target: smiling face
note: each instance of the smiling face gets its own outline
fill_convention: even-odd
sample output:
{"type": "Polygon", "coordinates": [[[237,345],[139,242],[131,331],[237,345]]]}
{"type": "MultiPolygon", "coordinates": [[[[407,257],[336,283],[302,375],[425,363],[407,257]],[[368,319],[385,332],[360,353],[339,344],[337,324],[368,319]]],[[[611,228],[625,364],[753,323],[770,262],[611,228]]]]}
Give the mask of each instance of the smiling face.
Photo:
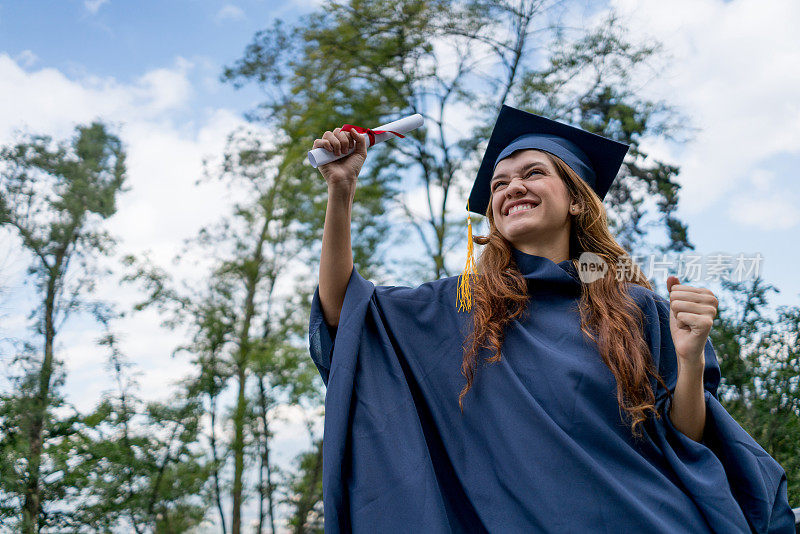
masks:
{"type": "Polygon", "coordinates": [[[490,183],[492,213],[495,225],[500,233],[519,250],[538,255],[566,257],[569,253],[570,209],[571,205],[567,187],[546,153],[532,149],[523,149],[515,152],[498,163],[490,183]]]}

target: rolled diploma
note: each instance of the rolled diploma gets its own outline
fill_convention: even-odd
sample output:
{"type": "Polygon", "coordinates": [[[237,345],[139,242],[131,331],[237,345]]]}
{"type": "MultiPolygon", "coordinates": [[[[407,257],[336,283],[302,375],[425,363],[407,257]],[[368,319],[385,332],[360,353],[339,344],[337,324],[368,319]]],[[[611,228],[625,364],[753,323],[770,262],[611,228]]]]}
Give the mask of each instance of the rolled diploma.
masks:
{"type": "MultiPolygon", "coordinates": [[[[423,124],[423,118],[421,114],[417,113],[397,120],[373,129],[374,130],[389,130],[404,134],[419,127],[423,124]]],[[[313,168],[336,160],[345,157],[354,151],[355,147],[337,156],[332,152],[320,147],[312,150],[308,152],[308,160],[313,168]]],[[[388,131],[384,133],[375,134],[375,144],[378,144],[396,136],[388,131]]],[[[365,133],[359,135],[369,136],[365,133]]]]}

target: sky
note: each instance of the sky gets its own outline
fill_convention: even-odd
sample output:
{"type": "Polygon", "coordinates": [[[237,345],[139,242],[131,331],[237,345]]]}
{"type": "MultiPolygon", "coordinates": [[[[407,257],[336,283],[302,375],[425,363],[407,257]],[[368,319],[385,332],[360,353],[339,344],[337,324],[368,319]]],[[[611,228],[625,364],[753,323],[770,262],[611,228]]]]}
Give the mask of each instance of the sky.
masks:
{"type": "MultiPolygon", "coordinates": [[[[202,159],[220,157],[228,133],[247,124],[242,116],[262,99],[257,88],[236,89],[218,80],[222,69],[239,58],[255,33],[280,17],[288,22],[322,4],[318,1],[190,0],[124,2],[117,0],[73,0],[12,2],[0,0],[0,143],[7,143],[19,129],[63,138],[72,134],[76,124],[102,118],[115,126],[128,151],[128,190],[107,227],[119,240],[119,254],[149,252],[154,261],[166,267],[185,239],[226,212],[236,196],[214,182],[195,183],[202,173],[202,159]]],[[[668,58],[657,72],[642,77],[640,95],[665,100],[680,110],[698,130],[689,143],[671,143],[652,138],[642,143],[645,152],[681,167],[680,219],[687,223],[696,254],[762,254],[762,276],[782,291],[771,299],[774,304],[798,304],[800,297],[798,234],[800,227],[800,43],[795,31],[800,25],[800,4],[795,0],[670,0],[611,0],[607,5],[619,10],[634,42],[662,41],[668,58]]],[[[141,396],[161,399],[169,383],[189,372],[188,360],[168,356],[181,340],[178,333],[164,330],[155,312],[143,312],[118,323],[124,351],[140,372],[141,396]]],[[[105,365],[106,355],[94,345],[100,330],[88,321],[67,323],[59,345],[68,376],[64,393],[80,409],[89,409],[111,385],[105,365]]],[[[22,310],[31,290],[22,286],[25,258],[18,253],[13,237],[0,233],[0,274],[5,293],[0,294],[0,339],[20,333],[27,322],[22,310]]],[[[284,462],[307,443],[300,416],[291,413],[278,442],[278,462],[284,462]]],[[[98,288],[98,294],[124,304],[136,298],[133,292],[110,281],[98,288]]],[[[199,270],[173,268],[176,275],[190,280],[199,270]]],[[[603,16],[604,5],[586,18],[586,24],[603,16]]],[[[463,264],[464,251],[454,253],[452,264],[463,264]]],[[[456,131],[461,117],[446,117],[456,131]]],[[[463,208],[466,198],[453,198],[454,205],[463,208]]]]}
{"type": "Polygon", "coordinates": [[[644,41],[651,35],[665,44],[672,58],[659,80],[645,87],[645,93],[667,100],[687,114],[693,126],[699,129],[692,141],[679,146],[657,142],[645,144],[645,151],[681,166],[680,218],[689,224],[689,236],[699,253],[762,253],[762,276],[782,291],[772,299],[775,304],[798,305],[800,284],[795,273],[799,258],[797,233],[800,227],[800,102],[796,97],[800,84],[800,42],[793,29],[800,20],[800,3],[780,0],[769,2],[743,1],[722,2],[714,1],[638,2],[631,0],[617,0],[613,3],[644,41]]]}

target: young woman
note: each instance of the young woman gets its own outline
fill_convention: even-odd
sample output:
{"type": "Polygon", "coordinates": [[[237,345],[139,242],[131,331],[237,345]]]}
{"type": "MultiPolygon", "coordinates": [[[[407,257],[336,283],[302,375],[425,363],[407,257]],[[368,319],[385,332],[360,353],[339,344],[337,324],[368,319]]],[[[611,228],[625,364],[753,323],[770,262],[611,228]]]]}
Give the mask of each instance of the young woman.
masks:
{"type": "Polygon", "coordinates": [[[336,153],[355,147],[354,153],[319,168],[329,187],[318,287],[311,305],[310,352],[327,386],[323,470],[325,532],[794,532],[784,470],[733,420],[718,401],[719,366],[708,335],[718,302],[710,291],[669,280],[670,302],[654,293],[639,269],[625,262],[626,253],[609,232],[602,201],[621,164],[627,147],[588,132],[504,106],[496,123],[470,197],[471,210],[487,215],[490,235],[473,239],[484,246],[476,273],[432,281],[415,288],[372,285],[354,270],[350,242],[350,212],[358,174],[366,158],[366,138],[337,128],[313,143],[336,153]],[[587,252],[602,263],[600,272],[584,273],[579,259],[587,252]]]}

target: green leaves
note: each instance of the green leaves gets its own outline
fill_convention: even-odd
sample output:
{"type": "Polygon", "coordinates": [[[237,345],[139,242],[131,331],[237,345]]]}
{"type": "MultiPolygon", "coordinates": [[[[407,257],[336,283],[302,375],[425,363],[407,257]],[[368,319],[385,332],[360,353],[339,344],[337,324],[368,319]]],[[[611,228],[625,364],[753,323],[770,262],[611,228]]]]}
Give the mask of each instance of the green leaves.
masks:
{"type": "Polygon", "coordinates": [[[117,398],[109,397],[83,419],[86,429],[80,441],[71,444],[68,454],[73,502],[81,503],[69,516],[69,525],[105,531],[129,524],[138,532],[153,531],[166,528],[171,532],[180,532],[198,524],[205,514],[208,504],[199,498],[208,479],[210,467],[200,447],[200,419],[203,414],[202,406],[190,399],[178,398],[169,404],[144,403],[123,389],[117,398]]]}
{"type": "Polygon", "coordinates": [[[800,306],[780,307],[774,311],[767,308],[768,294],[777,289],[758,278],[750,282],[731,282],[723,279],[725,298],[711,332],[711,338],[719,358],[722,376],[719,392],[720,400],[728,411],[759,444],[780,463],[787,473],[789,502],[795,504],[800,498],[800,461],[796,444],[800,441],[800,334],[800,306]]]}
{"type": "Polygon", "coordinates": [[[0,147],[0,163],[4,169],[0,177],[0,223],[17,233],[23,246],[33,258],[28,270],[38,292],[38,301],[31,313],[31,330],[38,347],[45,347],[40,355],[27,350],[19,357],[25,364],[16,392],[6,399],[2,424],[14,429],[14,439],[0,441],[0,452],[12,470],[1,474],[0,490],[11,504],[2,512],[19,519],[18,527],[26,532],[33,532],[47,526],[65,526],[71,516],[56,505],[74,490],[76,481],[72,477],[72,448],[64,445],[86,441],[76,416],[66,417],[57,410],[62,402],[57,393],[62,382],[55,342],[60,327],[76,310],[96,308],[88,299],[97,279],[102,273],[97,267],[96,259],[110,252],[113,240],[100,226],[100,222],[115,213],[116,195],[121,191],[125,176],[124,154],[121,142],[99,122],[88,126],[77,126],[73,140],[54,143],[49,136],[26,135],[16,145],[0,147]]]}

